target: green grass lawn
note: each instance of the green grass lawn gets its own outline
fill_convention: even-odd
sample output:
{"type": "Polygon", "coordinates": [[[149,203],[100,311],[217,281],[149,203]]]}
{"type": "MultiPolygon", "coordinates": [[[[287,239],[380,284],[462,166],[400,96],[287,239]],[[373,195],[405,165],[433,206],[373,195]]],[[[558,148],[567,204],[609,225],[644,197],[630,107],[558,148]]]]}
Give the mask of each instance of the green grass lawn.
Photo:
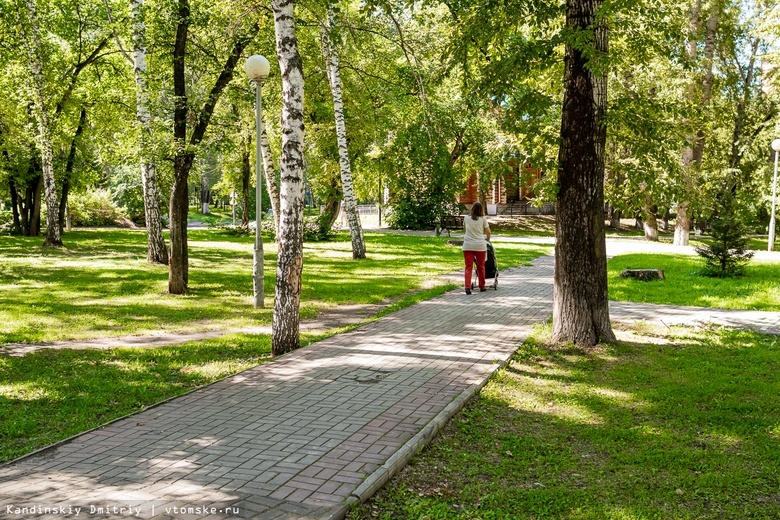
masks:
{"type": "MultiPolygon", "coordinates": [[[[235,236],[224,230],[197,229],[189,231],[190,259],[190,294],[186,296],[167,295],[167,266],[147,265],[145,234],[140,231],[110,229],[74,230],[65,235],[63,249],[43,249],[40,238],[0,236],[0,343],[47,341],[145,333],[158,330],[189,331],[223,328],[228,329],[270,323],[274,290],[276,246],[272,240],[265,241],[265,310],[252,307],[252,236],[235,236]]],[[[460,248],[447,245],[444,237],[420,237],[366,232],[368,259],[353,261],[348,235],[341,232],[335,241],[306,243],[304,247],[304,265],[301,317],[312,317],[322,308],[340,304],[374,303],[397,297],[420,288],[433,277],[463,268],[460,248]]],[[[522,264],[545,252],[550,248],[524,244],[502,244],[499,254],[500,268],[522,264]]]]}
{"type": "Polygon", "coordinates": [[[749,263],[743,277],[719,279],[702,276],[700,272],[704,263],[699,256],[658,254],[631,254],[614,257],[608,261],[608,271],[609,296],[612,300],[732,309],[744,309],[774,311],[780,311],[780,264],[755,261],[749,263]],[[619,276],[622,270],[629,268],[655,268],[664,270],[665,281],[642,282],[631,278],[623,278],[619,276]]]}
{"type": "Polygon", "coordinates": [[[121,348],[108,350],[43,349],[21,357],[0,356],[0,463],[7,460],[92,428],[150,405],[218,380],[270,359],[270,339],[265,336],[251,336],[234,334],[216,339],[182,345],[144,349],[121,348]]]}
{"type": "Polygon", "coordinates": [[[619,332],[620,342],[587,352],[574,348],[556,349],[547,345],[549,325],[523,346],[514,357],[418,457],[369,502],[349,513],[350,520],[389,519],[515,519],[639,520],[650,519],[780,519],[780,380],[775,376],[780,368],[780,337],[715,329],[659,331],[630,329],[619,332]]]}

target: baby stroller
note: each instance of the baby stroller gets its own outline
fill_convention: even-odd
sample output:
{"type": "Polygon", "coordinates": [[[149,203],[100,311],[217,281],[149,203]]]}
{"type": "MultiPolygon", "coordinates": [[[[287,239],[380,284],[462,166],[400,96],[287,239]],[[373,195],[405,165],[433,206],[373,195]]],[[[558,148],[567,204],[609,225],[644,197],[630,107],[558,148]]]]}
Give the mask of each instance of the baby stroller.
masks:
{"type": "MultiPolygon", "coordinates": [[[[497,290],[499,273],[497,269],[497,264],[494,249],[490,241],[486,241],[487,251],[485,263],[485,271],[486,287],[488,287],[487,280],[493,278],[493,283],[489,286],[496,290],[497,290]]],[[[473,290],[477,284],[478,276],[475,264],[471,287],[473,290]]]]}

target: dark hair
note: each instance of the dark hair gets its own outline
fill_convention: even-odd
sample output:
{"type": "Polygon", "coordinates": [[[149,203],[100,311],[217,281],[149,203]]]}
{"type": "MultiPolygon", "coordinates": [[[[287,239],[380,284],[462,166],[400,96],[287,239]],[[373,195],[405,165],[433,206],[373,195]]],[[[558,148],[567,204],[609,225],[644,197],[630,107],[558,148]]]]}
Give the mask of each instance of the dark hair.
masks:
{"type": "Polygon", "coordinates": [[[470,214],[471,214],[471,219],[476,220],[480,217],[484,216],[483,207],[481,203],[480,202],[476,202],[472,205],[470,214]]]}

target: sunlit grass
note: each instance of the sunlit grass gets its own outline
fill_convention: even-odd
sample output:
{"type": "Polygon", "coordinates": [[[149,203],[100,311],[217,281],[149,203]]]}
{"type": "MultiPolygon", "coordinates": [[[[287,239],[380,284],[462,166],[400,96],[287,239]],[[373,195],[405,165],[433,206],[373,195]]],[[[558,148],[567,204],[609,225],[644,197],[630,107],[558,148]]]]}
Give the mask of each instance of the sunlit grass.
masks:
{"type": "Polygon", "coordinates": [[[369,502],[349,513],[350,520],[431,519],[451,520],[514,519],[709,519],[780,518],[780,502],[777,490],[780,483],[780,381],[774,376],[780,363],[780,338],[741,331],[631,328],[617,331],[620,342],[587,350],[549,345],[550,326],[541,327],[513,358],[418,457],[369,502]]]}
{"type": "Polygon", "coordinates": [[[611,300],[731,309],[744,309],[774,311],[780,311],[780,263],[752,261],[748,264],[744,276],[736,278],[712,278],[702,275],[703,260],[697,256],[658,254],[632,254],[614,257],[608,261],[609,295],[611,300]],[[632,278],[620,278],[623,269],[636,269],[638,268],[663,269],[665,277],[664,281],[643,282],[632,278]]]}
{"type": "Polygon", "coordinates": [[[268,337],[233,334],[218,339],[169,347],[98,350],[45,349],[20,357],[0,356],[0,439],[0,462],[100,425],[158,402],[210,383],[270,359],[270,341],[268,337]]]}
{"type": "MultiPolygon", "coordinates": [[[[146,333],[159,330],[192,332],[197,330],[228,329],[270,324],[274,289],[276,244],[268,238],[265,244],[265,309],[254,309],[252,293],[252,236],[237,236],[221,230],[195,229],[188,232],[190,248],[189,294],[184,296],[167,295],[167,267],[147,264],[145,234],[141,231],[100,229],[74,231],[65,235],[63,249],[41,248],[41,238],[0,236],[0,343],[48,341],[146,333]]],[[[339,304],[377,303],[421,289],[432,278],[461,269],[462,255],[459,248],[446,245],[445,238],[405,236],[382,233],[366,233],[367,260],[353,260],[348,234],[340,233],[333,242],[305,243],[304,248],[304,266],[301,300],[301,317],[313,317],[320,309],[339,304]]],[[[550,250],[532,244],[502,244],[497,253],[501,269],[526,262],[550,250]]]]}

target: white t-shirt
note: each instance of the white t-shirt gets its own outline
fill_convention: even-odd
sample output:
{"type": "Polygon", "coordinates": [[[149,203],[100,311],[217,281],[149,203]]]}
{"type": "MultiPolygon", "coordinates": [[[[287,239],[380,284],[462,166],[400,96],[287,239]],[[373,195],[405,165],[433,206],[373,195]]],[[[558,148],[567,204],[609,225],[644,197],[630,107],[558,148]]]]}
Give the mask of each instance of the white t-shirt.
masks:
{"type": "Polygon", "coordinates": [[[465,235],[462,249],[465,251],[485,251],[487,250],[485,237],[484,234],[489,227],[488,223],[485,217],[479,217],[475,220],[468,214],[464,219],[465,235]]]}

